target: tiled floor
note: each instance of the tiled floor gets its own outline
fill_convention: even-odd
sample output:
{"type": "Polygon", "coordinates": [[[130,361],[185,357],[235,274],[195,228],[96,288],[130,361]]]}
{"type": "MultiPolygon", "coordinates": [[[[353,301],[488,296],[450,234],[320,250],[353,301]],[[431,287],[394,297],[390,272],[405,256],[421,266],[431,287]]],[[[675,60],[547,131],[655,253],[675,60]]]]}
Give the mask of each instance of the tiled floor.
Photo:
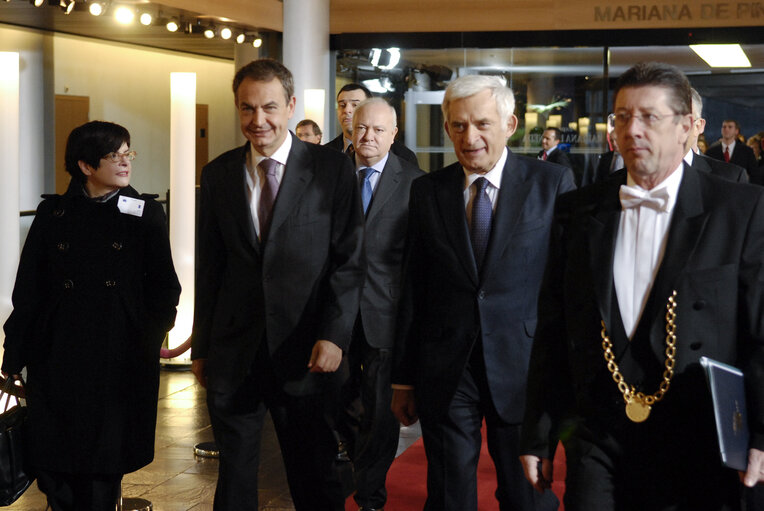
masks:
{"type": "MultiPolygon", "coordinates": [[[[190,371],[166,369],[161,373],[156,434],[155,459],[151,464],[138,471],[125,476],[122,487],[124,497],[138,497],[151,501],[154,511],[211,511],[217,475],[217,460],[194,457],[193,446],[200,442],[211,441],[213,437],[205,402],[205,392],[196,382],[190,371]]],[[[271,511],[289,511],[293,510],[277,440],[269,419],[264,428],[259,478],[260,494],[260,509],[271,511]]],[[[34,485],[13,505],[6,508],[15,511],[44,511],[46,507],[45,498],[34,485]]],[[[416,440],[419,434],[418,428],[405,428],[401,434],[400,452],[416,440]]]]}

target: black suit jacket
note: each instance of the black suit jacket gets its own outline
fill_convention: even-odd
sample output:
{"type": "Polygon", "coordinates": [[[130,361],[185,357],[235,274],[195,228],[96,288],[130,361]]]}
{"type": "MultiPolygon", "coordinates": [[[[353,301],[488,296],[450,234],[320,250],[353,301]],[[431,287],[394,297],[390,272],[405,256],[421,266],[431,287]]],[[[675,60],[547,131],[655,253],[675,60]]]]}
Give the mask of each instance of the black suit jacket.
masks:
{"type": "MultiPolygon", "coordinates": [[[[764,185],[764,181],[761,178],[756,159],[752,149],[740,141],[736,141],[734,149],[730,157],[730,163],[738,165],[742,167],[747,171],[752,184],[764,185]]],[[[709,147],[706,152],[706,156],[719,160],[724,161],[723,150],[723,145],[719,142],[709,147]]]]}
{"type": "MultiPolygon", "coordinates": [[[[415,153],[408,148],[404,143],[397,139],[394,139],[390,152],[418,167],[418,161],[415,153]]],[[[342,152],[344,148],[344,136],[342,133],[337,137],[323,145],[342,152]]]]}
{"type": "Polygon", "coordinates": [[[752,431],[751,446],[762,450],[764,440],[764,324],[761,320],[764,294],[764,193],[759,187],[732,183],[686,165],[673,214],[664,257],[634,337],[629,343],[621,321],[613,281],[613,257],[621,210],[617,191],[626,181],[626,170],[619,171],[605,181],[559,198],[550,253],[539,303],[539,320],[532,352],[522,444],[524,452],[551,459],[565,418],[583,422],[600,436],[616,434],[629,423],[624,414],[624,400],[606,367],[600,335],[602,319],[613,342],[613,351],[626,381],[649,395],[657,390],[662,376],[665,353],[666,303],[673,290],[677,290],[677,337],[675,374],[664,400],[654,405],[649,420],[668,425],[656,443],[668,438],[678,442],[669,448],[685,454],[685,449],[708,456],[707,463],[718,457],[708,388],[698,361],[702,355],[743,368],[746,374],[752,431]],[[690,441],[692,446],[678,445],[690,441]]]}
{"type": "Polygon", "coordinates": [[[692,167],[702,172],[707,172],[713,174],[730,181],[742,183],[749,183],[749,178],[744,168],[734,164],[722,161],[703,155],[693,153],[692,167]]]}
{"type": "Polygon", "coordinates": [[[446,412],[476,341],[482,342],[487,380],[496,409],[503,420],[519,424],[524,409],[526,377],[531,344],[536,322],[536,301],[547,253],[554,203],[557,196],[574,188],[572,171],[561,166],[516,155],[508,151],[482,272],[478,273],[470,242],[464,203],[464,171],[457,163],[416,180],[412,185],[405,265],[405,286],[395,352],[392,383],[414,385],[418,414],[437,418],[446,412]]]}
{"type": "Polygon", "coordinates": [[[346,350],[356,316],[365,272],[363,249],[363,215],[357,182],[350,160],[341,154],[318,145],[304,143],[292,135],[292,145],[272,214],[271,225],[264,243],[257,240],[245,189],[245,163],[250,144],[227,152],[205,166],[202,173],[198,236],[199,252],[192,351],[192,359],[205,358],[209,389],[222,392],[235,390],[251,368],[260,344],[266,342],[275,373],[282,381],[285,390],[293,395],[313,392],[334,381],[336,374],[308,373],[307,366],[315,341],[326,338],[346,350]]]}
{"type": "Polygon", "coordinates": [[[402,264],[406,233],[408,214],[409,194],[413,180],[425,174],[419,168],[389,152],[389,157],[381,174],[366,216],[366,231],[365,244],[368,269],[360,306],[361,320],[366,340],[370,346],[377,348],[392,348],[394,343],[396,315],[400,299],[402,264]]]}
{"type": "MultiPolygon", "coordinates": [[[[572,169],[572,165],[569,158],[568,154],[560,149],[561,148],[557,147],[547,155],[547,159],[545,161],[559,164],[568,168],[572,169]]],[[[538,158],[540,159],[544,153],[543,148],[538,154],[538,158]]]]}

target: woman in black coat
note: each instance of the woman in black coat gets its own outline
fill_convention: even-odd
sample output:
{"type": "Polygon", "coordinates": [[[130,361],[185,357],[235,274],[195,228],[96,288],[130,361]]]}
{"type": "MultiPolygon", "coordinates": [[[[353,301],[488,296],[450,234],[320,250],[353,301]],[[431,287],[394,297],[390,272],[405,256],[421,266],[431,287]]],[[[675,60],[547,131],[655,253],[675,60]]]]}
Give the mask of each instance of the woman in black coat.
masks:
{"type": "Polygon", "coordinates": [[[2,366],[3,375],[17,375],[26,367],[30,465],[53,510],[113,511],[118,500],[122,475],[146,466],[153,458],[159,372],[159,351],[165,335],[174,323],[180,287],[172,262],[164,212],[153,196],[141,195],[128,185],[135,152],[129,149],[130,137],[125,127],[95,120],[77,128],[69,136],[66,149],[66,170],[73,176],[65,195],[47,195],[39,206],[22,252],[13,295],[14,310],[5,325],[5,350],[2,366]]]}

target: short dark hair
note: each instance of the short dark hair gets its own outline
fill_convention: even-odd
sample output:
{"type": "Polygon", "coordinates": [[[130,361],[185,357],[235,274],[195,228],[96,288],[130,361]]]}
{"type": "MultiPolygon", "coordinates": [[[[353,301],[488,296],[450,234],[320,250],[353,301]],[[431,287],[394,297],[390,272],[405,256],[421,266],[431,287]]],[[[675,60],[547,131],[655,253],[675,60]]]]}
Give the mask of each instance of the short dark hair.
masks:
{"type": "Polygon", "coordinates": [[[237,95],[238,89],[242,82],[248,78],[257,81],[261,81],[268,82],[275,78],[278,78],[285,92],[286,103],[289,103],[294,94],[294,81],[292,73],[281,63],[273,59],[266,58],[252,61],[238,70],[233,80],[233,90],[235,98],[238,100],[237,95]]]}
{"type": "Polygon", "coordinates": [[[84,182],[88,179],[82,172],[77,162],[81,161],[97,169],[100,165],[100,160],[106,155],[112,152],[117,152],[124,142],[130,147],[130,135],[127,129],[120,125],[114,123],[102,121],[91,121],[76,128],[69,134],[65,151],[65,170],[76,180],[84,182]]]}
{"type": "Polygon", "coordinates": [[[314,135],[322,135],[321,129],[316,122],[310,119],[304,119],[297,124],[295,129],[300,128],[304,126],[311,126],[314,135]]]}
{"type": "Polygon", "coordinates": [[[548,127],[544,128],[544,131],[553,131],[555,140],[560,140],[561,138],[562,133],[560,129],[556,127],[548,127]]]}
{"type": "Polygon", "coordinates": [[[668,104],[676,114],[682,115],[691,114],[692,110],[691,97],[691,86],[687,78],[681,70],[672,65],[657,62],[639,63],[631,67],[619,77],[616,83],[614,94],[614,104],[620,89],[631,87],[658,86],[669,89],[672,94],[668,104]]]}
{"type": "Polygon", "coordinates": [[[731,123],[735,125],[737,131],[740,132],[740,125],[737,120],[731,119],[725,119],[723,122],[723,124],[727,123],[731,123]]]}
{"type": "Polygon", "coordinates": [[[356,90],[361,90],[365,95],[367,100],[368,99],[374,96],[368,88],[363,85],[359,83],[350,83],[345,85],[339,90],[337,94],[337,98],[339,98],[339,95],[343,92],[351,91],[356,90]]]}

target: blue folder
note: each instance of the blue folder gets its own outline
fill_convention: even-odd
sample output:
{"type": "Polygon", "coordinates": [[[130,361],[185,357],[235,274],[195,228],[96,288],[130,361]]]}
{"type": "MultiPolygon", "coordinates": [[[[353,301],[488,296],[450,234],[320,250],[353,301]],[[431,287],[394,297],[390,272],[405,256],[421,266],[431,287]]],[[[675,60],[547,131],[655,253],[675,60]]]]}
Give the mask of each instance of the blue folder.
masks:
{"type": "Polygon", "coordinates": [[[745,471],[747,467],[749,439],[748,419],[746,409],[745,389],[743,372],[734,367],[706,357],[701,357],[700,362],[705,371],[712,397],[721,459],[724,465],[735,470],[745,471]]]}

